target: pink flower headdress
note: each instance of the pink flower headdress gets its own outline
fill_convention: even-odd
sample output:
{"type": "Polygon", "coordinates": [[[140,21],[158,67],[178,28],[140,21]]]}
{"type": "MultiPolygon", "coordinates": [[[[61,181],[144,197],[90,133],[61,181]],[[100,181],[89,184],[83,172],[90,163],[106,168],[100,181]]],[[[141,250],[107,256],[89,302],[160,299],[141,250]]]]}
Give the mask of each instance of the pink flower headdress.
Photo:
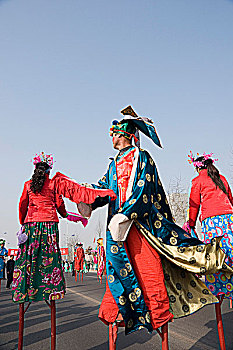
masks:
{"type": "Polygon", "coordinates": [[[51,170],[52,168],[54,163],[53,156],[50,154],[46,154],[43,152],[42,152],[38,155],[37,153],[35,156],[32,161],[35,166],[36,166],[37,163],[43,162],[48,164],[51,170]]]}
{"type": "Polygon", "coordinates": [[[213,154],[213,152],[209,154],[207,154],[204,152],[202,156],[199,155],[199,152],[194,158],[192,151],[190,151],[190,155],[188,155],[188,161],[191,165],[193,162],[194,167],[200,168],[204,166],[204,161],[208,159],[212,159],[212,163],[214,163],[219,160],[217,159],[213,159],[211,158],[213,154]],[[195,161],[195,158],[199,158],[197,157],[203,157],[203,160],[201,161],[195,161]]]}

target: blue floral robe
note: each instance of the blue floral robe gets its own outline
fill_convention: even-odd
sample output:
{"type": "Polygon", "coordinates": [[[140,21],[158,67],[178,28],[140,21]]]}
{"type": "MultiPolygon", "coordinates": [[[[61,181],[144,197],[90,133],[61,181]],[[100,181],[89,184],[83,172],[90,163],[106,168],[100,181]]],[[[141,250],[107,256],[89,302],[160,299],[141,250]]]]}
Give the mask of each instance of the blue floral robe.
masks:
{"type": "MultiPolygon", "coordinates": [[[[146,238],[153,248],[160,252],[163,265],[165,281],[170,303],[170,310],[176,318],[188,315],[207,304],[218,302],[215,296],[211,294],[201,280],[197,278],[195,274],[204,274],[210,271],[216,271],[225,268],[230,275],[233,271],[224,265],[225,254],[218,247],[219,240],[215,239],[208,245],[195,238],[191,238],[185,231],[174,223],[167,199],[164,191],[154,162],[150,155],[147,151],[140,149],[131,194],[129,198],[120,207],[119,203],[119,193],[117,181],[116,163],[119,157],[112,160],[106,173],[99,182],[99,186],[92,185],[96,188],[112,189],[118,197],[115,201],[109,201],[108,198],[96,200],[94,208],[109,203],[108,218],[107,224],[117,212],[123,214],[133,221],[138,229],[146,238]]],[[[144,300],[140,285],[131,265],[122,241],[114,241],[109,230],[107,230],[106,237],[107,241],[106,248],[106,268],[109,287],[122,315],[126,325],[126,335],[142,327],[147,328],[151,333],[152,329],[148,310],[144,300]]]]}

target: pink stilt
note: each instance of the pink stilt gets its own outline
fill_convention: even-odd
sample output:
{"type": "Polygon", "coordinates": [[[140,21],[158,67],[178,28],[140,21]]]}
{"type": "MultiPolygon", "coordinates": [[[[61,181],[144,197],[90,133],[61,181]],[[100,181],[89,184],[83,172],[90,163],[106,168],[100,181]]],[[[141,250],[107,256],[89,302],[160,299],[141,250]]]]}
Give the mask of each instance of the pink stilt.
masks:
{"type": "Polygon", "coordinates": [[[221,310],[221,306],[223,299],[224,298],[219,297],[219,303],[217,303],[215,304],[215,308],[217,324],[219,338],[220,348],[222,350],[226,350],[225,340],[224,333],[222,318],[221,310]]]}
{"type": "Polygon", "coordinates": [[[18,345],[18,350],[22,350],[23,348],[23,340],[24,324],[24,303],[20,303],[19,306],[19,328],[18,345]]]}

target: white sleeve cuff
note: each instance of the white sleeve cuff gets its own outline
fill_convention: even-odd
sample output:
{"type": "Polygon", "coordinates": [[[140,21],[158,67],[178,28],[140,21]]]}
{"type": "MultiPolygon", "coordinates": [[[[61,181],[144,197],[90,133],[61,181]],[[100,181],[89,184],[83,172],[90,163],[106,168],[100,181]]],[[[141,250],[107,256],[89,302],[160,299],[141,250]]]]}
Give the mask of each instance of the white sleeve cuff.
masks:
{"type": "Polygon", "coordinates": [[[133,223],[133,220],[129,220],[128,217],[123,214],[119,213],[113,216],[108,226],[109,229],[112,236],[112,239],[115,241],[125,241],[129,232],[130,229],[133,223]]]}

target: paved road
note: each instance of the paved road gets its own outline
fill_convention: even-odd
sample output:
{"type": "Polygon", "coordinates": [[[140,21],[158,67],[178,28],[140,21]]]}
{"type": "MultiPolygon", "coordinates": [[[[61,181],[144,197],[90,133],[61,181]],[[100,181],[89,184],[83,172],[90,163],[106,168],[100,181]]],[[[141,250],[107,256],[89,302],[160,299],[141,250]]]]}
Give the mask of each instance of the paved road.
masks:
{"type": "MultiPolygon", "coordinates": [[[[57,303],[57,350],[101,350],[108,349],[108,328],[97,319],[98,308],[104,292],[104,285],[98,284],[95,273],[90,273],[84,277],[84,283],[76,283],[70,274],[66,274],[67,286],[67,293],[65,299],[57,303]]],[[[214,306],[207,306],[194,315],[181,319],[169,324],[169,342],[171,350],[215,350],[219,349],[214,311],[214,306]]],[[[50,350],[50,311],[46,303],[40,302],[31,305],[26,314],[25,325],[24,350],[50,350]]],[[[11,292],[4,288],[4,280],[0,296],[0,350],[10,350],[17,349],[18,315],[18,306],[11,302],[11,292]]],[[[126,337],[122,328],[118,336],[118,350],[124,349],[131,350],[161,350],[161,345],[160,338],[155,332],[151,335],[144,330],[139,331],[126,337]]],[[[225,300],[223,306],[223,316],[227,346],[227,350],[233,350],[233,310],[229,309],[229,301],[225,300]]]]}

